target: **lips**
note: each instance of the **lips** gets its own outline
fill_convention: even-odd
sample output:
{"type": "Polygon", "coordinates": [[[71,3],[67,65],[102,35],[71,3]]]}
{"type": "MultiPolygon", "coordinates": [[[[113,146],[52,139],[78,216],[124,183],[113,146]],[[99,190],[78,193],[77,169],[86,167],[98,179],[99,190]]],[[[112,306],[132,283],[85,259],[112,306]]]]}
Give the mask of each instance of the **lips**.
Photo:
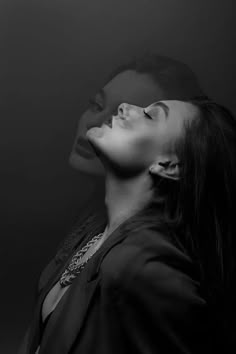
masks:
{"type": "MultiPolygon", "coordinates": [[[[79,154],[83,156],[88,158],[92,158],[96,156],[96,155],[91,145],[88,141],[88,140],[80,136],[77,140],[75,147],[75,151],[79,154]]],[[[110,120],[102,124],[107,126],[111,129],[112,129],[112,125],[113,119],[111,118],[110,120]]]]}
{"type": "Polygon", "coordinates": [[[86,149],[90,151],[93,151],[91,146],[87,139],[83,138],[84,137],[79,137],[77,141],[77,145],[78,144],[86,149]]]}
{"type": "Polygon", "coordinates": [[[92,147],[88,141],[82,137],[79,137],[77,141],[77,143],[75,147],[75,150],[78,154],[83,156],[87,158],[93,158],[95,155],[94,151],[92,147]]]}

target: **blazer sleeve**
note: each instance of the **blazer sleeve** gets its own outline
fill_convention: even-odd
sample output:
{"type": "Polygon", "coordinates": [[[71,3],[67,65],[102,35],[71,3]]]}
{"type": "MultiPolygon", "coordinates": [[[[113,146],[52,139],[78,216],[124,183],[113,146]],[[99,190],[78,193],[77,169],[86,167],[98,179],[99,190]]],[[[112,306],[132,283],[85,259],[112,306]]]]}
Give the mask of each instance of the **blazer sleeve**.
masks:
{"type": "Polygon", "coordinates": [[[121,279],[118,280],[117,289],[116,304],[119,318],[128,346],[132,352],[139,354],[168,354],[173,353],[178,354],[207,353],[209,354],[205,336],[206,334],[204,327],[206,323],[205,317],[206,305],[205,300],[198,294],[199,283],[190,276],[188,271],[185,272],[186,264],[181,266],[181,257],[177,257],[172,264],[165,261],[165,257],[155,257],[143,250],[139,250],[126,266],[126,270],[121,279]]]}

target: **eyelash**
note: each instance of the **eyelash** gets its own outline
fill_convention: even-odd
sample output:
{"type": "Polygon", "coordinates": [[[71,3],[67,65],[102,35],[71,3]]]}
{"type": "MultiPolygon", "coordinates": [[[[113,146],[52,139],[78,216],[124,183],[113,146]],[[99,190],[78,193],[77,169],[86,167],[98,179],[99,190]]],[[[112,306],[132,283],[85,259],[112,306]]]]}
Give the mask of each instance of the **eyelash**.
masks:
{"type": "Polygon", "coordinates": [[[149,114],[144,111],[146,110],[143,110],[144,115],[149,119],[153,120],[153,119],[149,114]]]}

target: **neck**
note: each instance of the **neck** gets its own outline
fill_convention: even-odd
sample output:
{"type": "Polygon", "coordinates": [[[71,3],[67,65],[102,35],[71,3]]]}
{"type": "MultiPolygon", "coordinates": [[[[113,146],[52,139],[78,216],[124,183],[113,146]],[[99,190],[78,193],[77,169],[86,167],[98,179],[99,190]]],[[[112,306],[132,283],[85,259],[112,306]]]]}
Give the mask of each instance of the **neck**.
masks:
{"type": "Polygon", "coordinates": [[[106,177],[105,186],[105,203],[107,208],[108,222],[106,229],[106,233],[110,233],[116,228],[123,222],[130,217],[147,206],[151,199],[153,194],[150,176],[144,174],[127,179],[121,179],[116,176],[112,174],[107,173],[106,177]]]}

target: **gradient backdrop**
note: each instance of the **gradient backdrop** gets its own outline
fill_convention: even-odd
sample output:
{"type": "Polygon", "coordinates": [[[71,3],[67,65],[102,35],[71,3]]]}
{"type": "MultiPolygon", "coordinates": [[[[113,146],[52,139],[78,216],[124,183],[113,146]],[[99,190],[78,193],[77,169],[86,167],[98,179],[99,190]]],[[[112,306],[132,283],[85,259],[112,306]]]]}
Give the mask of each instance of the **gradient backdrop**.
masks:
{"type": "Polygon", "coordinates": [[[0,0],[0,44],[1,48],[0,63],[0,86],[2,107],[0,136],[1,182],[1,225],[0,270],[1,290],[0,313],[1,328],[0,354],[14,353],[30,319],[34,298],[34,289],[41,269],[53,254],[60,240],[65,236],[94,190],[94,180],[80,174],[69,167],[67,160],[74,137],[77,120],[85,108],[90,95],[94,94],[114,67],[144,49],[153,49],[162,54],[182,60],[190,65],[197,74],[206,92],[211,96],[236,112],[236,86],[235,77],[236,67],[235,34],[233,0],[85,0],[0,0]]]}

